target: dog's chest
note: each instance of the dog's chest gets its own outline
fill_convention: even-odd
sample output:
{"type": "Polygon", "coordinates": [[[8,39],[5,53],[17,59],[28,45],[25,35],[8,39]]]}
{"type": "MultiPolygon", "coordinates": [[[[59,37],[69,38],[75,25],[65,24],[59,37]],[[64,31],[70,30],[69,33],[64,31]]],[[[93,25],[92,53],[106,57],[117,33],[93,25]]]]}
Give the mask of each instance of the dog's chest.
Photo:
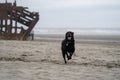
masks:
{"type": "Polygon", "coordinates": [[[68,47],[72,46],[72,42],[71,41],[67,41],[66,44],[67,48],[68,47]]]}

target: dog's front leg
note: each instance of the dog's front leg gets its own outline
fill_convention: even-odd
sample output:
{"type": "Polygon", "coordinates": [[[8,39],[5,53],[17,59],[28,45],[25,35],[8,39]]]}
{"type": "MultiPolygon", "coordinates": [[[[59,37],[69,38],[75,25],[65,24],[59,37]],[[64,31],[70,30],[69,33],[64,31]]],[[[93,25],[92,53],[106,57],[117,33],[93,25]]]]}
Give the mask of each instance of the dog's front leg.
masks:
{"type": "Polygon", "coordinates": [[[69,59],[72,59],[73,52],[70,52],[70,56],[69,59]]]}
{"type": "Polygon", "coordinates": [[[63,57],[65,64],[67,64],[66,57],[65,57],[67,53],[66,52],[62,52],[63,57]]]}

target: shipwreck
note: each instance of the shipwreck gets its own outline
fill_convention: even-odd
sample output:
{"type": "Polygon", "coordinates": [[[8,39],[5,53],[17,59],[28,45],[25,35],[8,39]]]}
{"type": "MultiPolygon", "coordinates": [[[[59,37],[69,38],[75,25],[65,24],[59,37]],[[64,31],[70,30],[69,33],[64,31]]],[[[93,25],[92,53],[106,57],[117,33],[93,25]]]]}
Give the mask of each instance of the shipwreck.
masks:
{"type": "Polygon", "coordinates": [[[39,19],[39,13],[37,12],[32,12],[28,11],[28,8],[26,7],[21,6],[17,6],[16,1],[16,0],[12,3],[8,3],[7,0],[6,1],[5,3],[1,3],[0,1],[0,39],[9,40],[27,40],[29,36],[30,36],[32,31],[39,19]]]}

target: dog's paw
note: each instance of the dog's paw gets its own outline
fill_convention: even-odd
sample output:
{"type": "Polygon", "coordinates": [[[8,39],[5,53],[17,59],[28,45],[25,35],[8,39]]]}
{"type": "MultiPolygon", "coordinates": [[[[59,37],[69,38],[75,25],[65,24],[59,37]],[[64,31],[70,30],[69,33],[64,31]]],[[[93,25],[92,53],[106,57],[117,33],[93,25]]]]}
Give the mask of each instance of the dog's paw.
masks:
{"type": "Polygon", "coordinates": [[[71,58],[71,56],[69,56],[68,59],[69,61],[71,58]]]}

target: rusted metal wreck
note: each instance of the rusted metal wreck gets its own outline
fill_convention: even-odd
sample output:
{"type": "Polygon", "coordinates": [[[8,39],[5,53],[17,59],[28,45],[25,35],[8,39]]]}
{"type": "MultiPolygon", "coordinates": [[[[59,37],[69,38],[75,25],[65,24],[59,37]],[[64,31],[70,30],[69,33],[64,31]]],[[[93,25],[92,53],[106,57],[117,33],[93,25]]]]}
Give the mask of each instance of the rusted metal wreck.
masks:
{"type": "Polygon", "coordinates": [[[27,40],[27,39],[29,36],[36,23],[38,22],[39,18],[39,14],[36,12],[32,12],[28,11],[26,7],[21,6],[17,6],[16,4],[16,0],[15,1],[14,3],[8,3],[7,0],[6,1],[5,3],[0,3],[0,39],[11,40],[27,40]]]}

